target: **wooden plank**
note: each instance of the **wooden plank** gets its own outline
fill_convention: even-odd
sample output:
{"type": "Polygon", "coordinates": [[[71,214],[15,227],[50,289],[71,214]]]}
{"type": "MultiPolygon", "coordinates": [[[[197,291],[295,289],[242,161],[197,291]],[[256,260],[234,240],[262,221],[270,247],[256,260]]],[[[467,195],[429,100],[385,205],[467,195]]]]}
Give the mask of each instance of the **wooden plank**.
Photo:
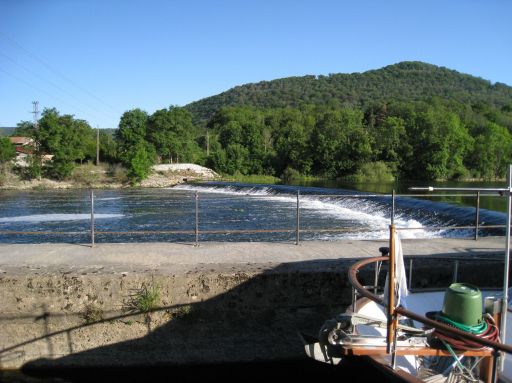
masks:
{"type": "MultiPolygon", "coordinates": [[[[407,355],[428,356],[452,356],[449,352],[445,350],[435,349],[427,347],[396,347],[396,354],[403,356],[407,355]]],[[[342,353],[345,355],[367,355],[371,356],[376,355],[386,355],[386,347],[372,347],[342,346],[342,353]]],[[[492,355],[492,350],[487,348],[486,349],[463,351],[454,350],[457,355],[486,357],[492,355]]]]}

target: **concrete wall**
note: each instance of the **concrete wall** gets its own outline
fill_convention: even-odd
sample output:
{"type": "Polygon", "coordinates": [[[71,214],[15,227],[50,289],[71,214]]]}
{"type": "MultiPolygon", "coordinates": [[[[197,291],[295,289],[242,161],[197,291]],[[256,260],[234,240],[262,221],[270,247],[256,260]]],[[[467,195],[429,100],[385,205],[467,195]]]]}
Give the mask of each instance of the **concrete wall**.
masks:
{"type": "MultiPolygon", "coordinates": [[[[351,290],[347,278],[348,267],[355,261],[342,259],[322,262],[301,262],[277,265],[257,266],[201,265],[184,273],[160,273],[156,271],[121,272],[91,267],[80,269],[70,266],[51,269],[34,267],[5,271],[0,276],[0,368],[19,368],[25,366],[106,366],[177,364],[295,358],[304,354],[297,332],[301,331],[315,335],[324,321],[341,311],[350,303],[351,290]],[[155,310],[145,314],[134,312],[134,301],[145,287],[155,288],[160,295],[155,310]]],[[[414,287],[447,285],[452,277],[452,267],[437,260],[422,264],[416,263],[414,287]]],[[[501,267],[495,263],[476,266],[460,265],[459,280],[486,285],[491,280],[499,283],[501,267]]],[[[368,284],[373,283],[373,269],[360,273],[360,280],[368,284]]]]}

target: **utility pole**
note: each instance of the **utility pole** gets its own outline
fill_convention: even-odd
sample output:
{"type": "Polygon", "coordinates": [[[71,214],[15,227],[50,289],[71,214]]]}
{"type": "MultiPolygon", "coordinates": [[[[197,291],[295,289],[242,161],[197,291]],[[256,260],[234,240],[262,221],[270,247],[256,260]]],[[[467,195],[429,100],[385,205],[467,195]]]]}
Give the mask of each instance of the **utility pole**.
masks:
{"type": "Polygon", "coordinates": [[[99,133],[99,127],[97,124],[96,146],[96,166],[99,166],[99,133]]]}
{"type": "Polygon", "coordinates": [[[39,103],[38,101],[34,101],[32,102],[33,106],[33,110],[31,113],[35,116],[33,117],[34,121],[34,127],[37,131],[38,127],[38,123],[39,115],[38,105],[39,103]]]}

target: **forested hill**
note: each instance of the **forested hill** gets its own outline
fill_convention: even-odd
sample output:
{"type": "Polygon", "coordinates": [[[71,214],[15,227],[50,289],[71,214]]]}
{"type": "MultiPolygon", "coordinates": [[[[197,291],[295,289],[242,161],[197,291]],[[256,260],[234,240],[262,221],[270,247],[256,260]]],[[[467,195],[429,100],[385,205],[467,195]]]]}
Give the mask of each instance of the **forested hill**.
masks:
{"type": "Polygon", "coordinates": [[[410,101],[427,100],[434,96],[457,101],[464,104],[483,103],[496,107],[512,104],[512,87],[499,83],[493,84],[489,81],[442,67],[420,62],[403,62],[383,68],[362,73],[342,74],[331,74],[327,76],[314,76],[292,77],[238,86],[220,94],[194,102],[186,106],[196,121],[206,121],[223,106],[239,106],[243,105],[261,108],[297,107],[303,104],[326,104],[336,106],[349,106],[364,107],[372,104],[390,101],[410,101]]]}

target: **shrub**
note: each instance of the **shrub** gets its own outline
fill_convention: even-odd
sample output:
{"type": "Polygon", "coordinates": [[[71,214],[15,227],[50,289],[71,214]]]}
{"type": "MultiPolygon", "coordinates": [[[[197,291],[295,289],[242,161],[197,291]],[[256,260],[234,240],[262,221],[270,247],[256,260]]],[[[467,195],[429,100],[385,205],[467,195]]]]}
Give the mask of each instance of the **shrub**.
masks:
{"type": "Polygon", "coordinates": [[[125,168],[120,164],[113,164],[108,167],[108,171],[107,172],[109,176],[110,177],[116,182],[121,183],[125,183],[129,180],[126,168],[125,168]]]}
{"type": "Polygon", "coordinates": [[[12,180],[15,178],[11,171],[11,167],[7,164],[0,164],[0,186],[12,180]]]}
{"type": "Polygon", "coordinates": [[[283,172],[281,176],[282,181],[284,182],[288,182],[301,179],[302,177],[300,173],[296,170],[290,167],[287,167],[283,172]]]}
{"type": "Polygon", "coordinates": [[[83,185],[90,186],[96,183],[100,182],[105,181],[105,174],[106,172],[104,168],[100,166],[96,166],[90,163],[82,165],[74,169],[71,174],[70,179],[75,182],[83,185]]]}
{"type": "Polygon", "coordinates": [[[346,177],[346,179],[357,182],[391,182],[395,180],[392,169],[386,163],[381,161],[376,161],[378,162],[374,162],[363,164],[354,175],[346,177]]]}
{"type": "Polygon", "coordinates": [[[154,164],[155,155],[153,146],[147,146],[143,144],[138,144],[130,154],[128,177],[129,176],[133,183],[142,181],[144,179],[150,174],[152,165],[154,164]]]}

